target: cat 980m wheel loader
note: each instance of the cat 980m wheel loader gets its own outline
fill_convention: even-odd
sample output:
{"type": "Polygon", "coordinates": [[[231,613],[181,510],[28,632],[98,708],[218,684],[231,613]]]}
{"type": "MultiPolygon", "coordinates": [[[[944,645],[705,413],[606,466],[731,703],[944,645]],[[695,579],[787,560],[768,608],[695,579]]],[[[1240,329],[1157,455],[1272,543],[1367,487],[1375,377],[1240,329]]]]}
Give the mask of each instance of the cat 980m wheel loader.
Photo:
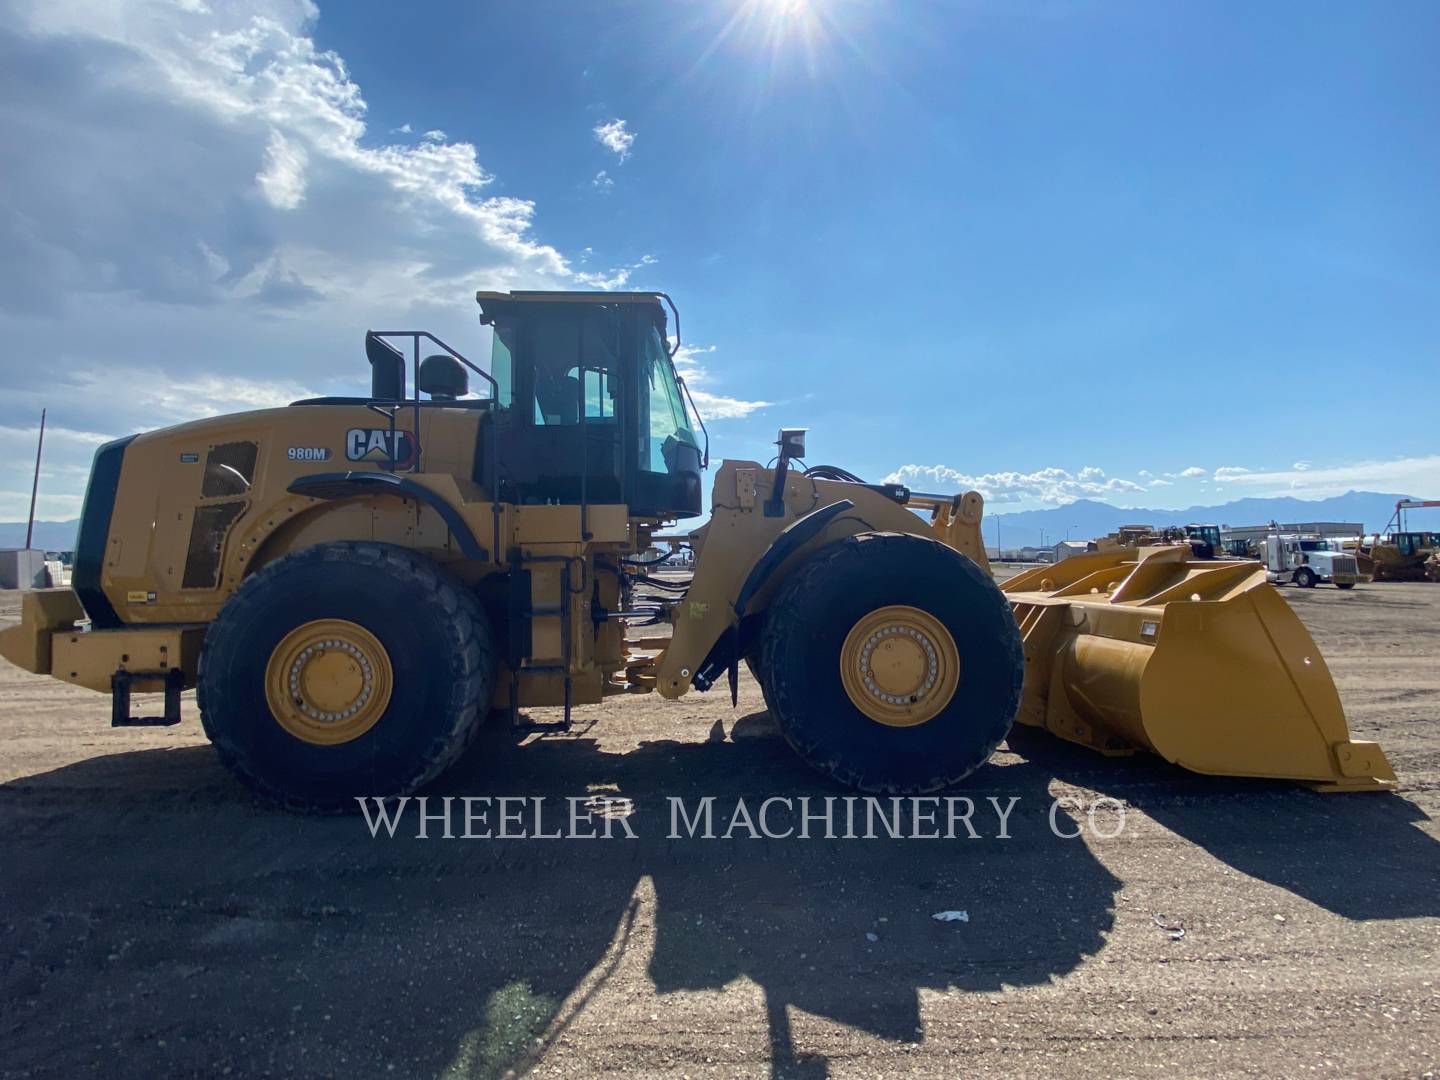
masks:
{"type": "Polygon", "coordinates": [[[203,420],[118,440],[98,450],[82,514],[72,588],[26,594],[21,624],[0,633],[0,652],[23,668],[112,694],[114,724],[178,722],[180,691],[196,685],[202,723],[223,761],[251,787],[285,804],[326,807],[415,790],[459,757],[492,707],[522,728],[522,706],[570,707],[646,690],[673,699],[728,678],[748,659],[781,732],[808,762],[837,780],[869,792],[928,793],[955,784],[986,760],[1016,720],[1111,754],[1148,749],[1197,772],[1292,778],[1339,790],[1386,787],[1394,776],[1376,744],[1350,741],[1336,691],[1315,644],[1255,563],[1196,561],[1187,545],[1095,552],[994,584],[980,539],[981,496],[927,496],[828,467],[801,468],[804,432],[782,430],[775,464],[726,460],[715,475],[709,520],[687,536],[695,557],[689,582],[651,575],[646,557],[659,530],[702,515],[701,477],[708,455],[670,356],[673,306],[662,293],[479,293],[494,344],[488,374],[425,331],[368,333],[371,393],[203,420]],[[132,692],[165,692],[163,716],[132,717],[132,692]]]}

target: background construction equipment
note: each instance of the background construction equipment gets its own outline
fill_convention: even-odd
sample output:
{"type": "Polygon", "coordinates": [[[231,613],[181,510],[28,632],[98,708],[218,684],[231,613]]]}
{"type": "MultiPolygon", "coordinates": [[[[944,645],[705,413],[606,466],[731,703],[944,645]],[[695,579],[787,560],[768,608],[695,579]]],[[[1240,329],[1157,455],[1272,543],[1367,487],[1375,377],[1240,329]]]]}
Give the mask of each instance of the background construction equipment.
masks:
{"type": "Polygon", "coordinates": [[[1406,528],[1406,510],[1440,507],[1440,501],[1404,499],[1396,503],[1395,512],[1384,530],[1359,546],[1359,557],[1370,562],[1374,581],[1440,581],[1440,532],[1412,531],[1406,528]]]}

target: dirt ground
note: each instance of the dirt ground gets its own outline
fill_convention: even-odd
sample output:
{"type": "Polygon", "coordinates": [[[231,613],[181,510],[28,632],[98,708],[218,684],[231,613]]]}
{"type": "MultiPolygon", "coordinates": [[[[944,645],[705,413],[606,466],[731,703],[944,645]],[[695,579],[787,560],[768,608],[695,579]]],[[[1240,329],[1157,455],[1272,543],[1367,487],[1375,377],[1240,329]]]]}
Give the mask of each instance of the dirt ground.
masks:
{"type": "MultiPolygon", "coordinates": [[[[478,839],[416,839],[416,819],[374,840],[360,817],[296,817],[259,805],[218,766],[187,697],[185,723],[174,729],[110,730],[106,698],[0,665],[0,1076],[13,1077],[297,1076],[486,1078],[513,1074],[726,1077],[1329,1075],[1428,1076],[1440,1068],[1440,586],[1398,584],[1283,591],[1316,637],[1336,677],[1354,737],[1382,741],[1403,782],[1398,794],[1320,795],[1285,784],[1206,780],[1147,759],[1107,760],[1042,739],[1017,740],[971,780],[978,839],[730,839],[669,839],[668,797],[715,796],[717,833],[742,795],[753,812],[766,797],[844,795],[808,772],[773,731],[756,686],[743,675],[738,710],[722,689],[673,703],[640,697],[579,709],[574,733],[523,741],[491,733],[430,795],[545,797],[545,831],[564,823],[565,797],[610,794],[634,799],[633,839],[478,839]],[[1058,838],[1047,817],[1056,796],[1103,803],[1094,824],[1115,837],[1058,838]],[[1000,840],[987,797],[1019,797],[1000,840]],[[940,924],[931,915],[953,908],[969,918],[940,924]]],[[[0,595],[0,621],[17,617],[17,595],[0,595]]]]}

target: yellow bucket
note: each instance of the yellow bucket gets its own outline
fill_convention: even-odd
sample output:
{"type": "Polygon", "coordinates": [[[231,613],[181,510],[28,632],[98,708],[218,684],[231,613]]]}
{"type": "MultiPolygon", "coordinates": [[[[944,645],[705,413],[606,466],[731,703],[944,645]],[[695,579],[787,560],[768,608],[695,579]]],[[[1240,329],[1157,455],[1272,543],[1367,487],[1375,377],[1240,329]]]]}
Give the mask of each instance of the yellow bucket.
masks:
{"type": "Polygon", "coordinates": [[[1111,755],[1145,749],[1192,771],[1213,775],[1294,779],[1326,791],[1392,788],[1395,775],[1378,743],[1352,741],[1332,677],[1310,634],[1254,561],[1195,560],[1188,545],[1120,549],[1077,556],[1023,573],[1003,584],[1024,639],[1026,678],[1018,720],[1111,755]]]}

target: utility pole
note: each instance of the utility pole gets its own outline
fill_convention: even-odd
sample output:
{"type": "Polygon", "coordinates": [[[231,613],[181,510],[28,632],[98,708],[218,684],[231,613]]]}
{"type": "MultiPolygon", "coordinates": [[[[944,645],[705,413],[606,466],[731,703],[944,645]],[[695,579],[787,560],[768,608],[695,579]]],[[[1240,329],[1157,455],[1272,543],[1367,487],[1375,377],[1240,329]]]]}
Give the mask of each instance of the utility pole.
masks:
{"type": "Polygon", "coordinates": [[[46,415],[46,410],[42,408],[42,414],[40,424],[35,466],[27,527],[25,548],[30,549],[32,540],[36,501],[41,462],[46,415]]]}

